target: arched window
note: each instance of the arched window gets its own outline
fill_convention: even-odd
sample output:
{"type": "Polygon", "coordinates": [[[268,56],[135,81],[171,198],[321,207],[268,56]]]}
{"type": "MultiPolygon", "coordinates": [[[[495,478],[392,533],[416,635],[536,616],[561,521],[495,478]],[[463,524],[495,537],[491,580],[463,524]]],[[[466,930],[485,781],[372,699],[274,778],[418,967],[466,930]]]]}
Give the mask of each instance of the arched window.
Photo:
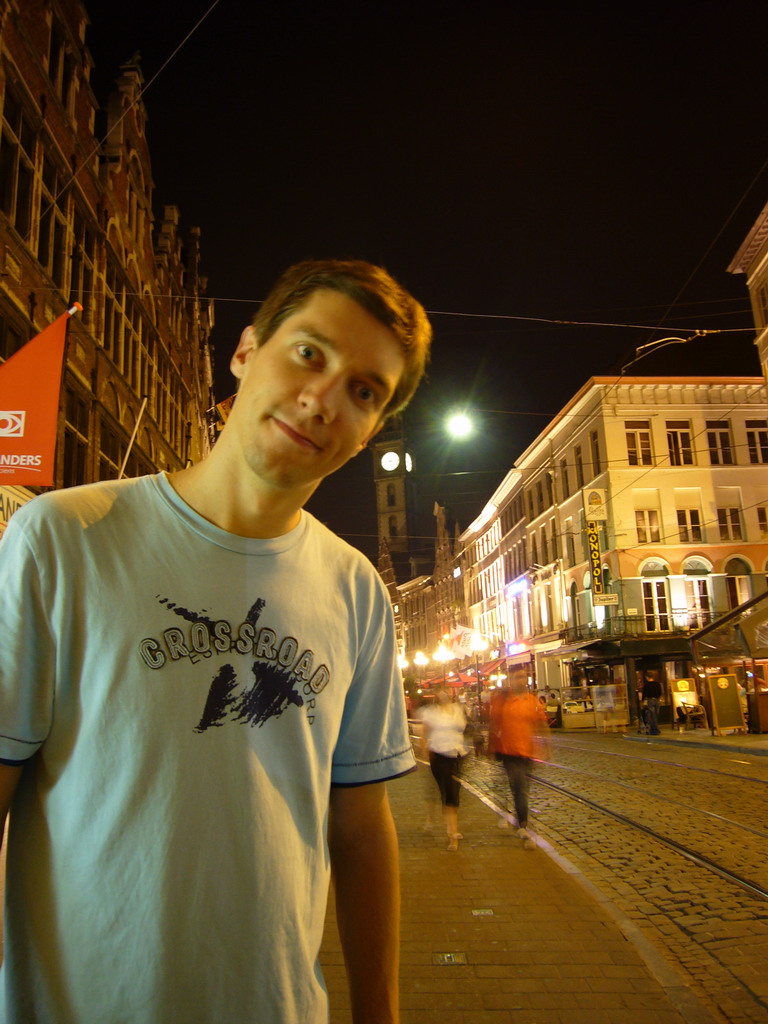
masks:
{"type": "Polygon", "coordinates": [[[687,618],[688,629],[699,629],[711,622],[711,604],[709,575],[712,567],[710,563],[703,558],[695,556],[685,560],[683,564],[687,618]]]}
{"type": "Polygon", "coordinates": [[[753,597],[751,583],[751,569],[744,559],[736,557],[730,559],[725,565],[727,597],[729,609],[733,609],[753,597]]]}
{"type": "Polygon", "coordinates": [[[642,568],[642,577],[643,611],[646,632],[668,631],[671,627],[668,585],[668,567],[661,561],[657,559],[649,559],[642,568]]]}

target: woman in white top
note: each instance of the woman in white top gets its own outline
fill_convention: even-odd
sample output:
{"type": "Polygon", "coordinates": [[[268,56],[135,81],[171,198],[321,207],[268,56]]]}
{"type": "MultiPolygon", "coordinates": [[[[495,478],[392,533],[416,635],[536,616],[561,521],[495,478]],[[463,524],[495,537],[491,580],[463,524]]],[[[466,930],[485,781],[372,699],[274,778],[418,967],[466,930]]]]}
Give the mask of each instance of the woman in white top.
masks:
{"type": "Polygon", "coordinates": [[[422,710],[422,756],[428,753],[431,770],[439,789],[448,839],[448,849],[455,851],[458,847],[458,840],[462,837],[458,830],[458,813],[460,786],[458,780],[460,769],[460,758],[465,754],[464,733],[466,722],[464,711],[458,703],[453,702],[448,689],[442,688],[437,691],[434,703],[422,710]]]}

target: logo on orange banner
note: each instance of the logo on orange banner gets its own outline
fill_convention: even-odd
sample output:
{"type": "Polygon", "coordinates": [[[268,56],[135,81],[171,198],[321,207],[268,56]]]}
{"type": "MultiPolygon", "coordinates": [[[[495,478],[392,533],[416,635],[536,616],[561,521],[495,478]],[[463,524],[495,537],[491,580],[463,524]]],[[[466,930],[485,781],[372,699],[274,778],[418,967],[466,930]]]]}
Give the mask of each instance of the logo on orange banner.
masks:
{"type": "Polygon", "coordinates": [[[54,481],[54,462],[59,401],[67,325],[71,315],[82,307],[76,303],[71,310],[61,316],[0,365],[0,484],[50,486],[54,481]]]}

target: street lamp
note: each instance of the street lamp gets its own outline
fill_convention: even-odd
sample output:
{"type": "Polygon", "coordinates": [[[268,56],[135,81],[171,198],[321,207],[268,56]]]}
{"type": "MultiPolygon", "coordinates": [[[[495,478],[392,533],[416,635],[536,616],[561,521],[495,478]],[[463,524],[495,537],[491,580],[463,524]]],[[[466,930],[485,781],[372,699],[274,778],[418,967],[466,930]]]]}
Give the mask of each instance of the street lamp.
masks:
{"type": "Polygon", "coordinates": [[[427,665],[429,660],[425,654],[421,651],[417,651],[413,657],[413,663],[417,666],[419,674],[419,681],[421,682],[423,675],[423,668],[427,665]]]}
{"type": "Polygon", "coordinates": [[[668,345],[675,344],[685,344],[695,339],[706,335],[720,332],[714,329],[702,329],[687,337],[672,336],[663,338],[655,339],[636,348],[634,357],[621,367],[621,374],[623,374],[632,366],[641,359],[655,352],[659,349],[668,345]]]}
{"type": "Polygon", "coordinates": [[[442,641],[432,656],[434,661],[441,662],[443,665],[443,685],[447,686],[447,679],[446,675],[447,671],[447,663],[449,660],[453,660],[454,656],[442,641]]]}
{"type": "Polygon", "coordinates": [[[451,415],[446,422],[446,427],[449,434],[454,438],[461,439],[471,436],[474,432],[474,425],[470,417],[465,412],[458,412],[451,415]]]}
{"type": "Polygon", "coordinates": [[[489,646],[487,639],[481,633],[476,633],[472,635],[470,642],[470,648],[474,653],[475,659],[476,681],[478,700],[482,692],[482,684],[479,671],[479,654],[487,650],[489,646]]]}

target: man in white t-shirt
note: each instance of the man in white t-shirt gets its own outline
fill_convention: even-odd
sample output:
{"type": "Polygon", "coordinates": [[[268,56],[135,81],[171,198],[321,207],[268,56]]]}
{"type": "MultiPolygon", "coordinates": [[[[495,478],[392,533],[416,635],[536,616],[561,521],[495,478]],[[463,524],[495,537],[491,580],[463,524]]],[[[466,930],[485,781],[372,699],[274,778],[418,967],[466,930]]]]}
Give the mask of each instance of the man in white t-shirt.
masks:
{"type": "Polygon", "coordinates": [[[209,458],[178,473],[73,488],[36,498],[12,518],[0,547],[0,606],[6,633],[0,653],[0,790],[3,818],[9,807],[6,958],[0,983],[0,1022],[7,1024],[221,1024],[323,1024],[328,1001],[317,962],[331,866],[355,1024],[397,1023],[399,887],[396,840],[384,782],[413,768],[388,595],[369,562],[302,510],[321,480],[363,449],[385,420],[408,403],[424,371],[431,333],[423,308],[383,270],[359,261],[318,261],[289,268],[243,334],[230,364],[240,386],[229,420],[209,458]]]}

